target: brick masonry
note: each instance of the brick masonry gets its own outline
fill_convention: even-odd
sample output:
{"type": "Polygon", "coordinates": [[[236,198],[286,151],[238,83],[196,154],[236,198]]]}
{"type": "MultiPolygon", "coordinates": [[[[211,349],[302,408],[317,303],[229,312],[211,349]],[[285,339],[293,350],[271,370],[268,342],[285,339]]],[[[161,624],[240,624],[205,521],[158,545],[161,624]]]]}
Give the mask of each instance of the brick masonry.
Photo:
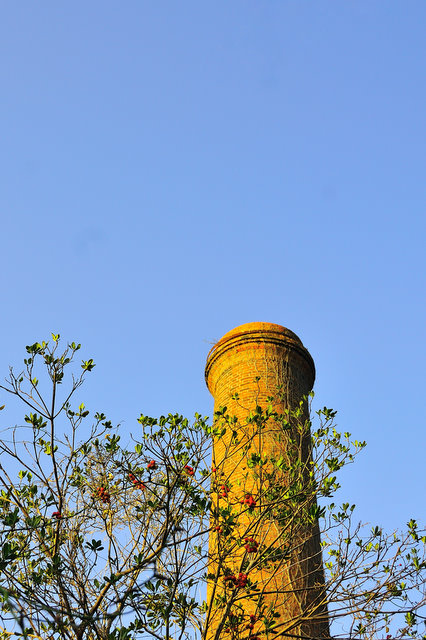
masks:
{"type": "MultiPolygon", "coordinates": [[[[311,391],[315,377],[315,368],[312,358],[295,333],[277,324],[257,322],[242,325],[229,332],[217,342],[208,355],[205,374],[207,385],[215,400],[215,411],[224,406],[228,407],[228,413],[237,417],[237,429],[241,443],[256,442],[256,449],[263,454],[285,455],[285,443],[277,426],[271,425],[257,437],[250,431],[254,428],[246,423],[246,416],[258,405],[266,408],[270,396],[279,397],[274,403],[274,409],[280,413],[297,408],[301,399],[311,391]],[[236,392],[239,396],[239,400],[231,399],[236,392]]],[[[292,540],[292,546],[296,548],[287,564],[283,564],[278,572],[271,573],[264,569],[259,570],[255,578],[263,591],[266,605],[280,614],[280,634],[275,637],[330,638],[326,607],[319,532],[315,525],[297,534],[297,540],[292,540]]],[[[234,505],[238,505],[247,492],[259,493],[259,479],[248,478],[247,469],[241,456],[241,450],[232,446],[231,434],[213,442],[213,465],[221,470],[223,480],[231,486],[234,505]]],[[[257,536],[262,544],[271,545],[284,534],[275,523],[271,522],[257,530],[257,536]]],[[[220,561],[218,534],[211,533],[209,548],[211,566],[209,572],[216,570],[220,561]]],[[[214,639],[220,623],[220,613],[212,605],[208,637],[214,639]]],[[[208,602],[226,591],[218,581],[208,583],[208,602]]],[[[253,526],[253,518],[241,515],[238,526],[242,537],[253,526]]],[[[301,444],[301,454],[307,462],[310,456],[309,434],[301,444]]],[[[245,603],[241,595],[240,610],[253,608],[253,603],[245,603]]],[[[239,559],[236,555],[233,569],[237,572],[239,559]]],[[[220,632],[218,637],[229,638],[229,632],[220,632]]]]}

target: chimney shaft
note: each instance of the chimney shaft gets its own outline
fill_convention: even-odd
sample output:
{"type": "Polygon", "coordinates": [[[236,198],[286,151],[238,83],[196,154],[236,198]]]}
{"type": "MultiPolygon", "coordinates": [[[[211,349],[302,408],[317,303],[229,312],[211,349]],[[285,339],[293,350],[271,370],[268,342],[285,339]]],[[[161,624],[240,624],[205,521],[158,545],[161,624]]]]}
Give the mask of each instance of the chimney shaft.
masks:
{"type": "MultiPolygon", "coordinates": [[[[242,445],[249,442],[259,455],[274,456],[286,455],[289,434],[283,436],[279,423],[269,424],[265,430],[255,435],[256,426],[247,422],[247,415],[259,405],[265,410],[269,403],[268,398],[274,397],[273,408],[280,414],[297,409],[302,398],[311,392],[315,377],[314,361],[298,337],[291,331],[277,324],[257,322],[242,325],[232,330],[217,342],[208,355],[205,374],[207,385],[215,400],[215,412],[226,405],[228,414],[238,419],[235,429],[242,445]]],[[[315,524],[298,530],[291,542],[293,550],[291,557],[283,563],[279,571],[263,568],[249,573],[263,593],[264,608],[280,614],[278,637],[329,638],[329,633],[319,532],[315,524]]],[[[225,496],[218,492],[217,507],[229,505],[232,509],[242,511],[241,502],[248,493],[259,496],[265,489],[262,485],[261,470],[255,478],[252,471],[248,472],[247,455],[241,454],[243,447],[231,447],[231,428],[224,437],[213,439],[213,466],[221,470],[225,496]],[[227,482],[231,488],[228,495],[227,482]]],[[[226,555],[226,544],[214,530],[209,540],[210,574],[218,573],[218,581],[209,581],[207,597],[210,610],[208,638],[229,638],[229,632],[220,629],[221,607],[217,602],[227,594],[221,573],[229,569],[220,558],[226,555]]],[[[254,530],[263,548],[277,546],[286,534],[282,525],[269,521],[260,523],[256,530],[254,510],[250,515],[247,510],[239,518],[233,534],[236,539],[254,530]]],[[[300,454],[307,470],[311,454],[310,434],[306,432],[300,442],[300,454]]],[[[243,594],[236,603],[236,612],[254,613],[255,602],[244,600],[243,594]]],[[[242,554],[237,552],[234,558],[227,556],[233,572],[241,570],[242,554]]],[[[302,421],[308,418],[308,407],[303,405],[302,421]]],[[[281,475],[283,495],[285,492],[285,475],[281,475]]],[[[262,630],[258,621],[252,634],[262,630]]]]}

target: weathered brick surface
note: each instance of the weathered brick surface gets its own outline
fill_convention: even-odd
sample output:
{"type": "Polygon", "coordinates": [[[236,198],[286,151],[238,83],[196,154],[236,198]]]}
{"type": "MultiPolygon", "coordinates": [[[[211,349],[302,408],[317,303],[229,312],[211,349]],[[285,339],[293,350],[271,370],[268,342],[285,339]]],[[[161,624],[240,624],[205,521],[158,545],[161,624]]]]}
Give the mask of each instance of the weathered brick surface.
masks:
{"type": "MultiPolygon", "coordinates": [[[[315,371],[313,360],[298,337],[288,329],[272,323],[249,323],[230,331],[215,345],[208,355],[206,367],[206,383],[215,400],[215,411],[224,406],[228,406],[228,412],[238,418],[238,433],[241,444],[251,441],[258,453],[285,454],[285,440],[280,435],[278,427],[271,426],[254,439],[251,425],[246,425],[246,416],[258,405],[266,408],[268,396],[275,396],[280,390],[280,399],[273,407],[280,412],[297,407],[301,398],[309,393],[313,386],[315,371]],[[238,402],[230,397],[238,392],[238,402]]],[[[319,535],[317,527],[311,527],[291,543],[296,548],[291,559],[274,574],[263,569],[254,577],[265,594],[266,604],[281,614],[281,637],[285,637],[284,632],[309,638],[329,638],[329,632],[326,608],[324,604],[324,587],[319,535]]],[[[259,493],[261,478],[253,479],[239,452],[231,445],[231,436],[229,432],[225,437],[215,441],[213,447],[213,465],[221,469],[223,482],[228,481],[232,488],[228,498],[217,496],[218,503],[227,499],[236,507],[247,492],[259,493]]],[[[261,544],[270,545],[285,535],[272,520],[263,525],[258,538],[261,544]]],[[[218,535],[213,533],[210,540],[210,556],[213,567],[219,562],[218,535]]],[[[253,516],[247,513],[241,517],[239,527],[243,537],[253,525],[253,516]]],[[[223,584],[208,584],[208,601],[224,591],[223,584]]],[[[310,441],[305,437],[301,445],[302,455],[307,461],[310,455],[310,441]]],[[[213,638],[219,618],[212,613],[209,636],[213,638]]],[[[234,560],[233,570],[238,571],[238,552],[234,560]]],[[[220,638],[229,638],[229,634],[222,632],[220,638]]],[[[254,607],[247,602],[247,612],[254,607]]],[[[244,605],[243,594],[240,604],[244,605]]]]}

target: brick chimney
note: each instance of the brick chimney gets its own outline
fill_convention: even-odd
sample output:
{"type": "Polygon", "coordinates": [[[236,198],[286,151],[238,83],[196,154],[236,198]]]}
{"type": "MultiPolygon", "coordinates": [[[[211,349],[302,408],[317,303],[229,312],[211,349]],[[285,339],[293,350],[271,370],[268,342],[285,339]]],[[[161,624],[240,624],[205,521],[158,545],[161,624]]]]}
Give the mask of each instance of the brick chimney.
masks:
{"type": "MultiPolygon", "coordinates": [[[[315,369],[313,359],[298,337],[290,330],[276,324],[257,322],[242,325],[232,330],[219,340],[208,355],[205,373],[207,385],[215,400],[215,411],[226,405],[229,414],[238,418],[235,427],[241,446],[233,446],[231,442],[232,429],[228,429],[224,437],[213,439],[213,464],[222,474],[216,485],[225,487],[223,496],[218,488],[217,506],[229,505],[233,510],[242,511],[241,501],[249,494],[254,496],[262,494],[261,470],[256,478],[246,465],[247,457],[243,452],[244,443],[250,442],[254,451],[261,455],[285,456],[291,434],[283,434],[280,424],[271,421],[264,430],[255,435],[256,426],[247,422],[247,417],[258,405],[265,409],[268,405],[268,397],[274,396],[273,409],[279,413],[297,409],[302,398],[311,392],[315,377],[315,369]]],[[[291,539],[292,555],[280,565],[279,571],[263,568],[250,572],[250,578],[256,582],[267,608],[279,614],[279,638],[330,638],[326,604],[319,532],[317,524],[300,527],[291,539]]],[[[209,540],[210,574],[218,573],[217,580],[209,580],[207,598],[210,612],[208,638],[230,639],[229,630],[220,628],[221,606],[217,604],[217,598],[226,598],[229,592],[224,584],[223,572],[230,569],[221,565],[221,549],[226,550],[220,532],[213,531],[209,540]]],[[[263,548],[277,546],[289,533],[285,525],[268,520],[257,526],[256,535],[263,548]]],[[[233,532],[235,538],[242,537],[255,528],[255,510],[251,515],[246,508],[233,532]]],[[[244,589],[238,589],[241,594],[235,604],[239,616],[254,613],[256,601],[244,599],[244,589]]],[[[306,432],[301,437],[299,444],[302,459],[308,469],[311,452],[310,434],[306,432]]],[[[230,560],[231,570],[238,573],[244,552],[244,548],[230,560]]],[[[253,630],[245,632],[242,637],[256,637],[256,632],[261,633],[261,624],[258,620],[253,630]]],[[[302,407],[301,422],[309,418],[306,402],[302,407]]],[[[283,496],[286,488],[285,473],[281,477],[283,496]]]]}

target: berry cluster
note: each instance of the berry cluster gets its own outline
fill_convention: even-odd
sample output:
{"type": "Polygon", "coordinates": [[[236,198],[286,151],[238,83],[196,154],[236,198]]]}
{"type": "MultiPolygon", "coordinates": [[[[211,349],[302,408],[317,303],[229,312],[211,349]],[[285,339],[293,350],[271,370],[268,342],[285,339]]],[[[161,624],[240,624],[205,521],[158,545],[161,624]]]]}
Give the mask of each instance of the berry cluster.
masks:
{"type": "Polygon", "coordinates": [[[189,476],[194,476],[194,471],[193,467],[189,466],[190,465],[185,465],[184,469],[185,473],[189,476]]]}
{"type": "Polygon", "coordinates": [[[213,530],[220,534],[221,533],[223,533],[223,530],[221,526],[219,525],[218,525],[214,527],[213,530]]]}
{"type": "Polygon", "coordinates": [[[252,495],[248,493],[245,496],[240,502],[242,503],[240,504],[246,504],[249,506],[249,510],[251,510],[256,506],[256,502],[252,495]]]}
{"type": "MultiPolygon", "coordinates": [[[[250,614],[249,619],[250,617],[250,621],[248,625],[247,623],[246,629],[253,630],[254,628],[254,624],[256,623],[257,619],[257,618],[254,614],[250,614]]],[[[253,636],[249,636],[252,638],[253,640],[253,636]]]]}
{"type": "Polygon", "coordinates": [[[61,517],[61,513],[58,511],[56,511],[52,513],[52,517],[57,518],[55,519],[60,519],[61,517]]]}
{"type": "Polygon", "coordinates": [[[255,553],[258,551],[259,543],[251,537],[245,537],[244,540],[245,544],[244,546],[248,553],[255,553]]]}
{"type": "Polygon", "coordinates": [[[228,620],[225,624],[223,631],[226,633],[230,633],[234,634],[238,632],[239,628],[240,620],[240,616],[230,613],[229,616],[228,620]]]}
{"type": "Polygon", "coordinates": [[[224,577],[225,585],[230,587],[237,588],[242,588],[246,587],[248,581],[248,577],[245,573],[240,573],[239,572],[238,577],[232,574],[233,575],[228,575],[224,577]]]}
{"type": "Polygon", "coordinates": [[[156,461],[152,460],[148,463],[147,468],[149,470],[155,470],[157,467],[156,461]]]}
{"type": "Polygon", "coordinates": [[[230,489],[228,485],[224,484],[222,485],[220,485],[219,488],[220,496],[223,498],[227,498],[230,491],[230,489]]]}
{"type": "Polygon", "coordinates": [[[133,473],[129,473],[128,476],[128,477],[130,480],[135,486],[137,488],[143,491],[144,490],[146,489],[146,485],[141,481],[137,479],[133,473]]]}
{"type": "Polygon", "coordinates": [[[106,488],[104,486],[100,486],[91,496],[95,499],[99,499],[104,503],[110,503],[110,495],[106,488]]]}
{"type": "MultiPolygon", "coordinates": [[[[237,633],[239,638],[240,636],[238,632],[241,630],[241,623],[243,622],[241,614],[237,615],[230,613],[227,621],[223,629],[224,633],[228,634],[231,633],[233,638],[235,638],[237,633]]],[[[245,636],[248,640],[261,640],[260,636],[255,632],[253,631],[255,624],[259,618],[253,614],[249,614],[249,622],[244,628],[250,631],[249,637],[245,636]]]]}

